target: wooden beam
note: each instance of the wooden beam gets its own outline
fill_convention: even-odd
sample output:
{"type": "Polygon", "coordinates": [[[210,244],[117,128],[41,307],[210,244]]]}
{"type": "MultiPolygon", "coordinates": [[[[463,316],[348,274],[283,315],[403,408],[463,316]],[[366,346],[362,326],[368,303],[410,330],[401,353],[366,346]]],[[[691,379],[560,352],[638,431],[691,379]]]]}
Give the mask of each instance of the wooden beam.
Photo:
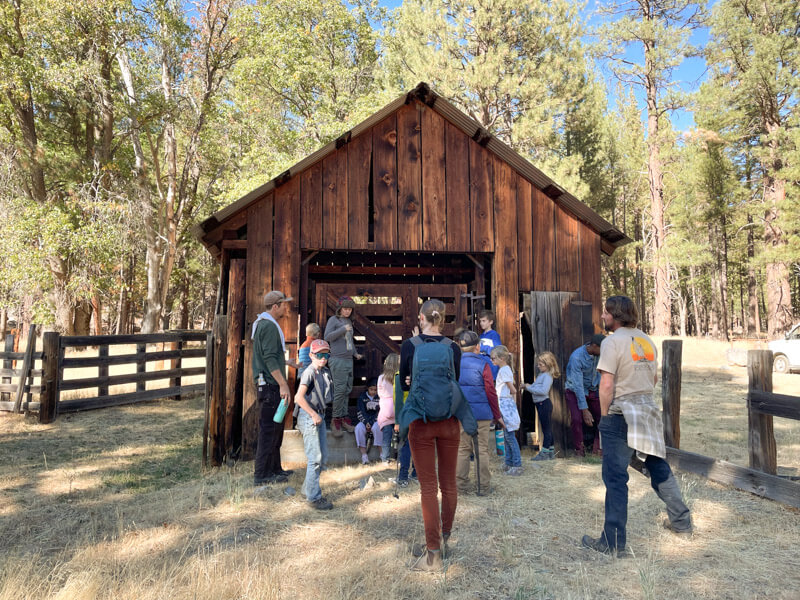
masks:
{"type": "Polygon", "coordinates": [[[731,463],[678,449],[667,447],[667,460],[674,468],[700,475],[710,480],[777,501],[796,508],[800,508],[800,484],[783,478],[756,470],[735,465],[731,463]]]}
{"type": "Polygon", "coordinates": [[[354,265],[309,265],[308,270],[310,274],[338,274],[375,275],[421,276],[428,275],[468,275],[473,272],[473,268],[421,267],[417,266],[413,267],[398,267],[382,266],[378,267],[354,265]]]}
{"type": "Polygon", "coordinates": [[[768,350],[749,350],[748,355],[748,394],[747,398],[748,416],[749,467],[774,475],[777,473],[776,445],[773,427],[773,416],[753,410],[751,395],[752,391],[772,392],[772,377],[773,359],[772,352],[768,350]]]}
{"type": "MultiPolygon", "coordinates": [[[[386,355],[400,352],[400,346],[390,338],[383,335],[375,329],[370,321],[361,315],[355,310],[351,315],[355,329],[364,336],[386,355]]],[[[327,305],[331,310],[335,311],[338,305],[338,297],[328,290],[326,299],[327,305]]]]}
{"type": "Polygon", "coordinates": [[[750,407],[752,411],[762,414],[797,420],[800,420],[800,397],[773,393],[756,390],[751,390],[749,393],[750,407]]]}
{"type": "Polygon", "coordinates": [[[669,447],[680,448],[680,405],[682,374],[681,368],[682,352],[682,340],[663,340],[662,345],[662,391],[663,425],[665,442],[669,447]]]}
{"type": "Polygon", "coordinates": [[[26,350],[18,385],[14,408],[14,412],[19,413],[21,409],[22,398],[24,394],[25,382],[29,376],[29,372],[31,368],[32,358],[36,343],[36,325],[31,323],[29,330],[26,350]]]}

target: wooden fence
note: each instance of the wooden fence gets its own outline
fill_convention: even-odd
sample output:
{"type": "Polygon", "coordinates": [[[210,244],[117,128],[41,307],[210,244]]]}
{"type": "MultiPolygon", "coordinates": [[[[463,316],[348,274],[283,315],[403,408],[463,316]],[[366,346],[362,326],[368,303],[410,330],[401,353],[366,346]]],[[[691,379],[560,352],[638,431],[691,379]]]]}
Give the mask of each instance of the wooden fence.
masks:
{"type": "Polygon", "coordinates": [[[776,444],[773,429],[773,416],[800,420],[800,397],[772,393],[772,378],[773,358],[770,350],[748,350],[748,392],[747,396],[748,426],[749,468],[679,449],[680,435],[681,340],[665,340],[662,345],[662,397],[667,458],[671,465],[679,469],[701,475],[711,480],[795,507],[800,509],[800,483],[777,475],[776,444]]]}
{"type": "Polygon", "coordinates": [[[210,331],[182,331],[153,334],[86,336],[62,336],[54,331],[43,334],[43,352],[35,352],[35,326],[31,327],[26,353],[1,352],[0,357],[4,362],[0,374],[6,378],[17,377],[17,383],[0,383],[0,393],[14,395],[14,400],[3,398],[0,402],[0,410],[38,410],[40,423],[51,423],[59,413],[93,409],[134,403],[166,397],[177,399],[185,395],[205,391],[206,383],[183,385],[182,378],[205,374],[207,366],[182,367],[183,359],[206,357],[210,331]],[[97,347],[97,356],[66,357],[66,348],[97,347]],[[98,373],[89,377],[65,378],[65,371],[94,367],[98,373]],[[95,396],[61,400],[62,391],[96,390],[95,396]],[[111,355],[110,347],[133,344],[137,349],[134,353],[111,355]],[[135,372],[111,375],[108,368],[118,365],[135,365],[135,372]],[[135,383],[135,392],[111,392],[110,387],[135,383]],[[168,386],[148,390],[146,382],[168,379],[168,386]],[[157,360],[170,367],[147,371],[147,364],[157,360]],[[11,362],[22,359],[21,369],[11,368],[11,362]],[[33,369],[36,360],[41,362],[41,369],[33,369]],[[33,385],[34,378],[39,378],[41,384],[33,385]],[[32,399],[36,394],[39,398],[38,403],[32,399]],[[27,395],[27,401],[22,403],[22,397],[27,395]]]}

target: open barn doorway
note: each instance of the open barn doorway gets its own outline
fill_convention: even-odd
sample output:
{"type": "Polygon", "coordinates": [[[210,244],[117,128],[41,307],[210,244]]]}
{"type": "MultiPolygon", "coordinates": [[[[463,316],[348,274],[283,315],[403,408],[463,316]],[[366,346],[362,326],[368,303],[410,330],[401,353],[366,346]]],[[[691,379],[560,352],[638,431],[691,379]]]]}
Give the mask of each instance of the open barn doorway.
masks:
{"type": "Polygon", "coordinates": [[[411,336],[421,304],[429,298],[438,298],[446,304],[446,317],[443,333],[451,338],[459,328],[475,326],[475,314],[485,306],[485,289],[491,289],[490,256],[477,254],[407,253],[361,253],[315,252],[305,256],[301,285],[300,312],[300,332],[310,322],[318,323],[324,332],[326,321],[334,314],[339,297],[350,296],[355,301],[354,324],[356,346],[364,358],[354,363],[354,382],[350,405],[363,390],[369,378],[379,376],[384,360],[390,352],[399,352],[401,342],[411,336]]]}

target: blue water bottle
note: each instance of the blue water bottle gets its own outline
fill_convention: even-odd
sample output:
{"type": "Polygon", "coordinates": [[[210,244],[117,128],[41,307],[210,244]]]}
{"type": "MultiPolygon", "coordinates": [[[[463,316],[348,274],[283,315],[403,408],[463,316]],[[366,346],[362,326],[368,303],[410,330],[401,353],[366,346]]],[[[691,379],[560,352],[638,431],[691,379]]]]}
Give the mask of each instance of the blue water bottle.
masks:
{"type": "Polygon", "coordinates": [[[502,429],[495,429],[495,437],[497,456],[504,456],[505,452],[504,447],[504,434],[502,429]]]}
{"type": "Polygon", "coordinates": [[[289,403],[288,399],[282,399],[274,415],[273,420],[275,423],[279,423],[283,422],[289,403]]]}

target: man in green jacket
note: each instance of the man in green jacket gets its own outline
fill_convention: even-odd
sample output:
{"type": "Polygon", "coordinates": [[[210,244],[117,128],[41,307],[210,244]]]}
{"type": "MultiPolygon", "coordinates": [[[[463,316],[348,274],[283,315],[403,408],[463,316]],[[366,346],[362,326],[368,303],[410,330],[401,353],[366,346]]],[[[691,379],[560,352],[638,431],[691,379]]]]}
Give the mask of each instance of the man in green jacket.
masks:
{"type": "Polygon", "coordinates": [[[264,484],[286,482],[291,471],[282,470],[280,456],[280,448],[283,437],[283,423],[276,423],[272,420],[282,400],[289,401],[290,391],[285,376],[285,337],[277,321],[286,313],[287,303],[292,299],[276,289],[267,293],[264,299],[266,311],[258,315],[252,330],[253,351],[252,356],[252,373],[255,381],[259,411],[259,432],[255,460],[254,485],[259,486],[264,484]]]}

